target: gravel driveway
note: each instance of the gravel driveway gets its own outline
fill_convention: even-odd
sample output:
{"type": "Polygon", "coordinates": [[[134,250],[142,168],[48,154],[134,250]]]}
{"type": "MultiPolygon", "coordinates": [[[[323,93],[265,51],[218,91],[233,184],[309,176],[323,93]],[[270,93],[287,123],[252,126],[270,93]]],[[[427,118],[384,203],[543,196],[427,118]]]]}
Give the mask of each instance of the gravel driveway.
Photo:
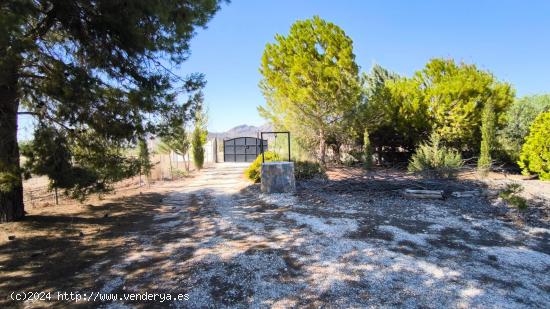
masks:
{"type": "Polygon", "coordinates": [[[126,256],[106,271],[99,262],[95,267],[102,292],[158,290],[175,293],[189,293],[189,301],[166,304],[177,308],[222,307],[373,307],[438,308],[445,307],[494,308],[548,308],[550,304],[550,230],[546,227],[517,227],[494,215],[491,204],[479,198],[470,198],[420,201],[407,199],[392,190],[368,190],[368,181],[356,195],[353,190],[331,190],[330,182],[321,189],[315,181],[300,184],[296,195],[261,195],[257,186],[248,184],[241,176],[245,165],[233,164],[219,164],[205,170],[188,186],[164,199],[150,227],[145,231],[127,236],[130,244],[126,256]]]}

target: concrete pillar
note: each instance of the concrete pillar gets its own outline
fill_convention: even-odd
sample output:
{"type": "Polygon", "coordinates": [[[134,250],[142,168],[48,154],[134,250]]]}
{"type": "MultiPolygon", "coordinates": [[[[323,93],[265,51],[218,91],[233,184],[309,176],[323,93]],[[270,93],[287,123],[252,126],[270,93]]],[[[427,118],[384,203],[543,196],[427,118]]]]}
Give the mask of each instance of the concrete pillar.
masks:
{"type": "Polygon", "coordinates": [[[294,162],[267,162],[262,164],[261,169],[261,191],[267,193],[274,193],[295,192],[294,162]]]}

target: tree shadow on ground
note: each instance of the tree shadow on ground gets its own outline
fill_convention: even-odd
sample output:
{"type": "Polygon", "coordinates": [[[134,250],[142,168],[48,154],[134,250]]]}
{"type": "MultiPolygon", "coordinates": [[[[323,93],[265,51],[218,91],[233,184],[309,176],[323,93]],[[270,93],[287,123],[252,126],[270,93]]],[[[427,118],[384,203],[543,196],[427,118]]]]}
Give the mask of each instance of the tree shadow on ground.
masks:
{"type": "MultiPolygon", "coordinates": [[[[68,215],[59,214],[43,215],[29,215],[17,223],[17,230],[28,236],[17,238],[0,245],[0,259],[1,263],[0,280],[0,306],[24,307],[23,302],[9,302],[10,292],[48,291],[55,292],[91,290],[95,285],[95,279],[91,273],[85,273],[87,269],[98,261],[116,258],[124,252],[125,235],[145,229],[151,222],[151,212],[158,207],[163,194],[149,193],[114,200],[99,206],[86,206],[79,212],[68,215]],[[41,232],[39,236],[33,236],[33,231],[41,232]]],[[[45,303],[71,307],[79,305],[91,306],[85,303],[45,303]]]]}
{"type": "MultiPolygon", "coordinates": [[[[306,181],[298,183],[297,202],[305,204],[305,209],[270,204],[258,198],[258,186],[251,186],[236,194],[220,194],[188,185],[188,193],[177,195],[146,194],[122,199],[100,206],[88,207],[73,216],[30,216],[20,224],[25,228],[57,231],[51,235],[18,239],[0,246],[0,260],[3,265],[0,284],[1,293],[24,290],[80,291],[182,293],[193,292],[190,302],[175,303],[176,307],[231,307],[270,306],[276,303],[318,307],[339,304],[343,307],[355,305],[392,306],[458,306],[464,299],[462,293],[472,285],[483,293],[489,293],[499,279],[491,277],[491,282],[480,284],[476,281],[460,282],[440,274],[450,271],[444,264],[472,258],[471,253],[460,246],[462,240],[471,241],[462,230],[442,229],[440,238],[433,241],[431,251],[410,241],[394,239],[393,235],[373,227],[384,224],[397,227],[410,234],[419,234],[432,223],[407,218],[408,212],[418,212],[422,208],[384,207],[356,216],[360,226],[357,232],[338,237],[330,237],[288,218],[284,213],[291,212],[314,216],[321,220],[344,216],[331,208],[347,194],[351,194],[367,206],[376,203],[384,197],[396,204],[412,205],[395,191],[411,186],[411,179],[387,175],[359,180],[306,181]],[[417,286],[453,286],[436,296],[407,294],[417,286]],[[387,250],[371,250],[370,245],[388,241],[387,250]],[[412,275],[406,267],[424,270],[412,275]],[[447,302],[437,304],[434,298],[447,302]],[[365,250],[373,254],[367,257],[365,250]]],[[[435,201],[435,206],[446,207],[454,211],[471,208],[472,200],[463,200],[458,204],[448,205],[448,200],[435,201]]],[[[167,307],[166,303],[130,302],[137,307],[167,307]]],[[[470,272],[469,266],[456,263],[457,272],[470,272]]],[[[475,188],[477,183],[463,182],[460,187],[475,188]]],[[[57,306],[75,307],[75,303],[53,303],[57,306]]],[[[84,307],[97,307],[99,303],[79,303],[84,307]]],[[[3,298],[0,305],[24,306],[8,302],[3,298]]],[[[488,260],[489,267],[499,267],[496,262],[488,260]]],[[[471,215],[487,215],[470,210],[471,215]]],[[[456,185],[443,183],[442,188],[456,185]]]]}

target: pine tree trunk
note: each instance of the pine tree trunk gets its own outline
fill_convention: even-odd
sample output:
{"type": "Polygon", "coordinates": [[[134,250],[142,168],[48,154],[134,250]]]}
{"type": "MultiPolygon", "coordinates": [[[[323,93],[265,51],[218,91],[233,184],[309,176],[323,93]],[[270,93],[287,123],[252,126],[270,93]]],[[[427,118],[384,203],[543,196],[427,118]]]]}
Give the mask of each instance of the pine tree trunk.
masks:
{"type": "Polygon", "coordinates": [[[321,129],[319,132],[319,159],[320,163],[323,167],[326,166],[326,142],[325,137],[324,130],[321,129]]]}
{"type": "Polygon", "coordinates": [[[1,76],[0,81],[0,222],[6,222],[20,219],[24,216],[23,193],[23,189],[21,176],[19,168],[19,153],[17,137],[17,114],[19,102],[17,87],[17,69],[16,64],[12,62],[11,64],[4,63],[0,68],[4,72],[0,72],[1,76]]]}

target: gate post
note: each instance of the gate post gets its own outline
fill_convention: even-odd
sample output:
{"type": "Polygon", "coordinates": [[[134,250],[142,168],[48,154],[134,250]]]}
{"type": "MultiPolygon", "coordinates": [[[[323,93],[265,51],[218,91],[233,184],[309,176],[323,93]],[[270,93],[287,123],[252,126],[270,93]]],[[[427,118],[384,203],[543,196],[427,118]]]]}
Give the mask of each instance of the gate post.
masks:
{"type": "Polygon", "coordinates": [[[295,187],[294,162],[267,162],[261,164],[261,191],[265,193],[286,193],[295,191],[295,187]]]}

